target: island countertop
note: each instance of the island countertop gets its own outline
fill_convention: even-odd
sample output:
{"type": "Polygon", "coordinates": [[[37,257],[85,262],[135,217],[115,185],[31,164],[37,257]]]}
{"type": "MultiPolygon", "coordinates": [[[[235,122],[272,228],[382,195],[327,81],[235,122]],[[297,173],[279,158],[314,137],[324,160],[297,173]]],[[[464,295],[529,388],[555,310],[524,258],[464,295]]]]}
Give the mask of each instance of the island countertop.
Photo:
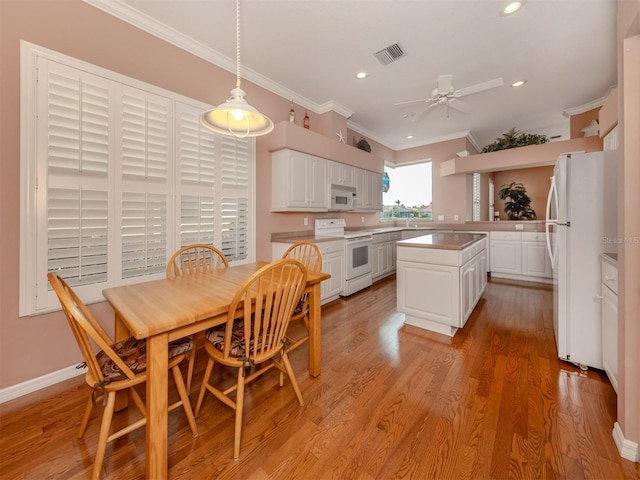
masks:
{"type": "Polygon", "coordinates": [[[399,246],[438,249],[451,250],[461,250],[486,237],[486,234],[454,233],[449,233],[436,232],[432,233],[428,233],[422,236],[405,240],[398,241],[397,244],[399,246]]]}

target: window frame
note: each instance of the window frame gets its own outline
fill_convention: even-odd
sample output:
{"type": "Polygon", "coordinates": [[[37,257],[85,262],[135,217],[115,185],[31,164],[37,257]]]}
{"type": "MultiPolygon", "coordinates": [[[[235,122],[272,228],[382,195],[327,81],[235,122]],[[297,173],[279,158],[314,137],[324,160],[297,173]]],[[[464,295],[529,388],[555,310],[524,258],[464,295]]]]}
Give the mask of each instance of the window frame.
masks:
{"type": "MultiPolygon", "coordinates": [[[[182,105],[202,112],[211,109],[210,105],[131,78],[22,40],[20,44],[21,65],[20,178],[20,245],[19,316],[36,315],[60,309],[59,304],[45,278],[49,267],[48,229],[49,159],[47,135],[49,130],[43,135],[38,121],[39,95],[38,64],[43,61],[56,63],[128,88],[137,89],[149,95],[164,98],[171,106],[167,121],[170,132],[167,136],[166,167],[166,187],[164,203],[166,207],[165,246],[165,263],[181,245],[182,228],[179,178],[180,156],[178,149],[179,138],[178,111],[182,105]]],[[[213,235],[216,243],[232,240],[231,248],[236,248],[241,235],[242,259],[234,260],[237,264],[255,262],[255,151],[255,138],[236,139],[209,132],[221,146],[226,143],[226,160],[222,158],[223,146],[214,160],[222,175],[210,192],[217,202],[213,235]],[[239,158],[243,164],[242,178],[234,184],[234,178],[223,180],[224,163],[239,158]],[[225,216],[223,202],[242,200],[242,206],[235,211],[243,211],[240,228],[236,226],[236,233],[228,234],[238,222],[233,211],[225,216]]],[[[109,164],[107,178],[107,239],[106,281],[80,286],[76,289],[86,303],[105,301],[101,291],[107,287],[163,278],[164,270],[129,278],[122,278],[122,211],[118,204],[122,201],[114,192],[121,192],[126,182],[121,174],[121,162],[112,162],[117,153],[111,146],[116,135],[109,126],[109,164]]],[[[116,121],[110,112],[107,119],[110,126],[116,121]]],[[[115,101],[109,96],[110,104],[115,101]]]]}
{"type": "MultiPolygon", "coordinates": [[[[413,166],[421,164],[429,164],[431,168],[431,205],[433,208],[433,159],[428,158],[408,163],[396,164],[385,164],[385,168],[393,169],[413,166]]],[[[382,222],[404,220],[411,220],[425,221],[429,222],[433,221],[433,209],[431,218],[425,217],[414,217],[410,216],[406,217],[405,216],[395,217],[393,215],[389,217],[385,216],[384,193],[383,196],[383,203],[382,210],[379,215],[379,220],[382,222]]]]}

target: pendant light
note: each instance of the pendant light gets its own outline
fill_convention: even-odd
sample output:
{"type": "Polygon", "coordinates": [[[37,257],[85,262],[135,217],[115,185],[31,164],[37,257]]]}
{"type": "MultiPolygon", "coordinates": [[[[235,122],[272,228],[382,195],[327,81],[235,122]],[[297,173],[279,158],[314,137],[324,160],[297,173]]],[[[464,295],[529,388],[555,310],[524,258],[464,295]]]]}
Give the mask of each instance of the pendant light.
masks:
{"type": "Polygon", "coordinates": [[[205,127],[217,133],[241,138],[259,136],[269,133],[273,128],[273,122],[266,116],[262,114],[255,108],[247,103],[244,97],[245,93],[240,87],[241,82],[240,75],[240,0],[236,0],[236,52],[237,56],[236,69],[236,86],[231,91],[231,95],[226,102],[213,109],[201,114],[200,121],[205,127]]]}

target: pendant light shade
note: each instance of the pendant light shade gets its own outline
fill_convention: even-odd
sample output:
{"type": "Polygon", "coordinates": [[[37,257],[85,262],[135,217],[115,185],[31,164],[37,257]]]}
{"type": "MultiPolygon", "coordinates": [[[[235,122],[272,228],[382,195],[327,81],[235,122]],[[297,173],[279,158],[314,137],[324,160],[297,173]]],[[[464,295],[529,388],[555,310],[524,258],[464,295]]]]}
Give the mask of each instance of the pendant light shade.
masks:
{"type": "Polygon", "coordinates": [[[219,134],[230,135],[241,138],[258,136],[266,134],[273,130],[273,122],[266,116],[262,114],[254,107],[248,104],[244,98],[245,93],[240,87],[240,0],[236,0],[236,48],[237,54],[236,73],[237,79],[235,88],[231,90],[231,95],[226,102],[213,109],[201,114],[200,121],[205,127],[219,134]]]}

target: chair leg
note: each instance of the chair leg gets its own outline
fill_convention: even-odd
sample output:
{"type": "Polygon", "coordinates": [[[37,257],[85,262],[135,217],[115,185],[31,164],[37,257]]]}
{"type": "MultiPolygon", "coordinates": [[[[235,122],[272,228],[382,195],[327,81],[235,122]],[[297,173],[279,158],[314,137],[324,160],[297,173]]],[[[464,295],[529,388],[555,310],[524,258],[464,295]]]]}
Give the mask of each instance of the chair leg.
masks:
{"type": "Polygon", "coordinates": [[[203,379],[197,402],[196,404],[195,415],[196,416],[198,415],[203,402],[204,397],[212,370],[214,361],[210,358],[209,358],[203,379]]]}
{"type": "Polygon", "coordinates": [[[99,480],[104,459],[112,419],[115,407],[116,393],[114,392],[107,392],[107,403],[104,410],[99,434],[95,460],[92,476],[93,480],[99,480]]]}
{"type": "Polygon", "coordinates": [[[77,438],[82,438],[86,430],[88,423],[93,407],[93,395],[90,393],[85,410],[79,429],[78,433],[77,438]]]}
{"type": "Polygon", "coordinates": [[[244,389],[245,385],[243,367],[238,368],[237,392],[236,397],[235,431],[234,438],[234,460],[238,460],[239,458],[242,424],[244,396],[244,389]]]}
{"type": "Polygon", "coordinates": [[[187,375],[186,390],[188,394],[190,394],[195,362],[197,343],[197,335],[192,335],[192,348],[189,353],[188,368],[187,375]]]}
{"type": "Polygon", "coordinates": [[[291,365],[286,352],[282,352],[282,363],[283,363],[291,382],[299,402],[300,406],[304,406],[304,401],[298,384],[296,379],[291,365]]]}
{"type": "Polygon", "coordinates": [[[180,397],[182,401],[182,405],[184,409],[186,416],[194,437],[198,435],[198,430],[195,421],[189,398],[188,393],[185,386],[180,368],[176,365],[172,370],[177,389],[180,397]]]}

